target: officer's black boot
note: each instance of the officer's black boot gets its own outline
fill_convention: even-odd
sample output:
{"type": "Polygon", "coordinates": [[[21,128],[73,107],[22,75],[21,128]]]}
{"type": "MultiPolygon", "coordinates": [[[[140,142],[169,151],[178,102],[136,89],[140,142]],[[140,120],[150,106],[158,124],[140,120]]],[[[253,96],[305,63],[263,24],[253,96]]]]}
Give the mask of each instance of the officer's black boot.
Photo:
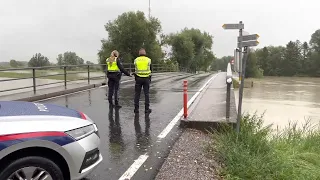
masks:
{"type": "Polygon", "coordinates": [[[135,114],[138,114],[139,112],[139,106],[135,106],[134,111],[135,114]]]}
{"type": "Polygon", "coordinates": [[[145,107],[145,114],[149,114],[153,111],[149,108],[149,104],[146,104],[145,107]]]}
{"type": "Polygon", "coordinates": [[[145,109],[145,113],[148,114],[150,114],[152,111],[152,109],[148,108],[149,109],[145,109]]]}
{"type": "Polygon", "coordinates": [[[109,106],[113,106],[113,104],[112,100],[109,99],[108,102],[109,100],[109,106]]]}
{"type": "Polygon", "coordinates": [[[123,106],[119,105],[119,102],[117,101],[115,101],[115,107],[117,108],[121,108],[123,106]]]}

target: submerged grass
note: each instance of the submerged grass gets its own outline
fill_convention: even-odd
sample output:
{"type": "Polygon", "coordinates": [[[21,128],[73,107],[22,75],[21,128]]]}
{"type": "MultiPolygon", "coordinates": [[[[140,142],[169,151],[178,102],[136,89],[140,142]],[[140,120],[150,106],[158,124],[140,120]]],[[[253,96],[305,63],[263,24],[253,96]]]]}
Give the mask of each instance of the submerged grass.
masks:
{"type": "Polygon", "coordinates": [[[233,78],[232,79],[232,83],[234,88],[239,88],[239,81],[237,79],[233,78]]]}
{"type": "Polygon", "coordinates": [[[212,133],[212,141],[208,144],[207,149],[209,153],[220,160],[224,166],[220,174],[226,179],[230,179],[234,180],[238,179],[271,180],[307,180],[320,179],[320,133],[316,126],[312,126],[308,120],[302,128],[298,128],[297,123],[290,124],[283,130],[272,133],[271,125],[263,128],[263,116],[245,114],[241,122],[241,132],[237,135],[233,129],[227,126],[223,127],[222,131],[212,133]]]}

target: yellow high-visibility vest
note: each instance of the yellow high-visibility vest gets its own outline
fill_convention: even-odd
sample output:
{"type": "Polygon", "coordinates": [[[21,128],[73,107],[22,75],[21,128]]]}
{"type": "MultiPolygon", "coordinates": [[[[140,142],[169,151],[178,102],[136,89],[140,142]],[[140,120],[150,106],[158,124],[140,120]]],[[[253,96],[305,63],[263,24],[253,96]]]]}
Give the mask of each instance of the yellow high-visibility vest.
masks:
{"type": "Polygon", "coordinates": [[[141,57],[137,57],[134,61],[135,67],[135,72],[137,76],[142,77],[149,77],[151,74],[150,66],[151,64],[151,59],[145,56],[139,56],[141,57]]]}
{"type": "Polygon", "coordinates": [[[108,67],[107,66],[107,71],[110,72],[120,72],[120,70],[117,64],[117,58],[116,56],[115,61],[111,62],[110,63],[109,58],[107,58],[106,63],[108,67]]]}

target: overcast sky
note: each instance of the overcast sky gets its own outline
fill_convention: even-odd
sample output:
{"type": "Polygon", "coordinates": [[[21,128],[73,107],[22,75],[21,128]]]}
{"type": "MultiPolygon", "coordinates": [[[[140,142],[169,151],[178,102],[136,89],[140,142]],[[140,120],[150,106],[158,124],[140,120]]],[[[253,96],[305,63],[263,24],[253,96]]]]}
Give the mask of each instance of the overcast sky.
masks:
{"type": "MultiPolygon", "coordinates": [[[[148,14],[148,0],[31,0],[0,0],[0,61],[8,61],[12,59],[28,61],[35,53],[40,52],[49,58],[51,62],[56,62],[57,55],[66,51],[74,51],[85,60],[97,62],[97,53],[101,45],[100,39],[108,37],[103,26],[109,21],[114,19],[123,12],[141,10],[148,14]]],[[[260,37],[259,48],[268,45],[284,45],[291,40],[309,41],[311,35],[315,30],[320,29],[319,12],[320,1],[316,0],[221,0],[151,0],[151,15],[160,19],[164,33],[176,32],[185,27],[194,27],[208,32],[214,36],[213,50],[217,57],[228,55],[233,55],[233,50],[236,45],[237,30],[222,30],[223,23],[236,23],[242,20],[245,25],[245,31],[252,33],[258,33],[260,37]]]]}

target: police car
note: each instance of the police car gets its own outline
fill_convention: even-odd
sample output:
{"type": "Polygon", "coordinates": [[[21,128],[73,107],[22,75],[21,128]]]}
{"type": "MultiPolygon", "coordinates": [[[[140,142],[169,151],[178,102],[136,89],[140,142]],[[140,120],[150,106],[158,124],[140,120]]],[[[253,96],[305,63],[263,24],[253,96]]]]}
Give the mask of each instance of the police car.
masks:
{"type": "Polygon", "coordinates": [[[51,104],[43,104],[30,102],[14,101],[0,101],[0,180],[76,180],[81,179],[88,175],[103,159],[99,151],[100,141],[97,126],[88,116],[81,112],[71,109],[51,104]]]}

